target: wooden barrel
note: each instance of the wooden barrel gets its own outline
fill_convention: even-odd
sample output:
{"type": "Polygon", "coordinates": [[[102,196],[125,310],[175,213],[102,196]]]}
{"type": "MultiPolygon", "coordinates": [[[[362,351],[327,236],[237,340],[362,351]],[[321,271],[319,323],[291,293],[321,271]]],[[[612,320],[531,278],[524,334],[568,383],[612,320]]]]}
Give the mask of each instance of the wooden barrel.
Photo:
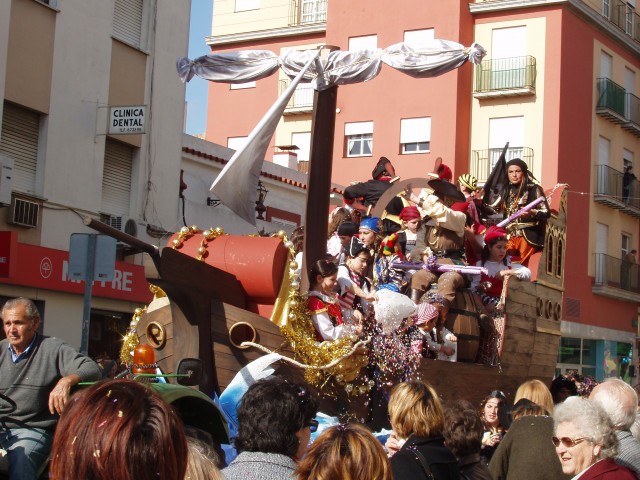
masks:
{"type": "Polygon", "coordinates": [[[478,321],[478,313],[472,293],[467,290],[462,291],[458,291],[454,301],[450,308],[445,324],[446,328],[457,336],[457,361],[473,362],[476,358],[479,346],[479,339],[480,331],[478,321]]]}

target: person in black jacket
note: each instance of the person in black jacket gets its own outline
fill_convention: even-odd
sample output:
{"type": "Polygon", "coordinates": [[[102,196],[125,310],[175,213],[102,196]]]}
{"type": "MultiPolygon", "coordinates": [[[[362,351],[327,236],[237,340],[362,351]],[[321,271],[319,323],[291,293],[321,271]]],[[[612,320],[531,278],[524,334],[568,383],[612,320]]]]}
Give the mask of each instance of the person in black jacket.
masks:
{"type": "MultiPolygon", "coordinates": [[[[383,193],[391,187],[394,180],[397,179],[394,167],[389,159],[383,156],[378,161],[372,172],[372,179],[365,182],[360,182],[354,183],[345,188],[343,195],[347,203],[354,209],[360,211],[362,217],[367,216],[369,207],[374,208],[376,204],[383,193]]],[[[398,215],[405,206],[400,198],[396,197],[386,207],[388,218],[383,219],[383,230],[385,235],[393,233],[401,229],[401,224],[398,215]]]]}
{"type": "Polygon", "coordinates": [[[429,385],[419,380],[397,384],[392,391],[389,401],[389,411],[390,421],[399,450],[395,451],[388,441],[386,446],[392,455],[391,465],[394,478],[398,480],[421,480],[425,479],[446,480],[459,480],[460,476],[456,457],[444,444],[443,431],[445,419],[441,403],[434,389],[429,385]]]}

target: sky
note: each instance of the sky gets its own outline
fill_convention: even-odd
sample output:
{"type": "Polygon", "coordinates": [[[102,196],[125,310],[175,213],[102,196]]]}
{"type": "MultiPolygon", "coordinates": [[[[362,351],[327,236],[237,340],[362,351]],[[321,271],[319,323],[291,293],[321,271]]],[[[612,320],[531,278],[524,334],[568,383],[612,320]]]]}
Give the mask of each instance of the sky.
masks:
{"type": "MultiPolygon", "coordinates": [[[[213,0],[191,0],[191,13],[188,56],[191,60],[211,52],[205,41],[205,37],[211,35],[211,26],[212,18],[213,0]]],[[[207,86],[208,82],[194,75],[192,80],[187,83],[186,92],[187,110],[186,133],[193,135],[205,132],[206,126],[207,94],[207,86]]]]}

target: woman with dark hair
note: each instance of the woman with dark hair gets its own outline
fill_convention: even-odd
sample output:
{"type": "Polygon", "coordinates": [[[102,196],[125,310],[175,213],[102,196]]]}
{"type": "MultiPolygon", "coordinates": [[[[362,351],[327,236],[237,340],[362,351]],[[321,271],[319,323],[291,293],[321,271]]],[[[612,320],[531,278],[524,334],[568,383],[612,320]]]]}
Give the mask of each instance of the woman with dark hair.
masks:
{"type": "MultiPolygon", "coordinates": [[[[419,380],[397,384],[392,391],[388,407],[393,436],[399,449],[391,456],[391,465],[394,479],[413,479],[456,480],[460,478],[456,458],[444,444],[443,432],[445,420],[442,406],[435,390],[429,385],[419,380]]],[[[392,445],[387,441],[388,448],[392,445]]]]}
{"type": "Polygon", "coordinates": [[[484,462],[488,465],[491,458],[503,437],[505,433],[505,426],[501,424],[499,410],[506,407],[506,398],[503,392],[495,390],[491,392],[481,403],[479,412],[484,426],[484,430],[481,445],[481,456],[484,462]]]}
{"type": "MultiPolygon", "coordinates": [[[[535,252],[542,250],[545,239],[546,220],[550,217],[550,209],[546,199],[506,226],[510,234],[507,248],[509,255],[516,257],[521,264],[527,266],[531,255],[535,252]]],[[[506,171],[508,180],[506,188],[502,195],[502,210],[507,218],[538,198],[544,196],[544,190],[537,184],[526,163],[522,159],[516,158],[506,162],[506,171]]]]}
{"type": "Polygon", "coordinates": [[[363,480],[367,479],[384,480],[393,480],[389,459],[380,443],[367,428],[357,423],[351,423],[330,427],[317,437],[298,469],[297,480],[363,480]]]}
{"type": "Polygon", "coordinates": [[[311,314],[311,318],[316,331],[316,338],[319,342],[326,341],[333,341],[351,334],[359,335],[362,331],[362,325],[358,322],[362,317],[352,317],[346,320],[352,321],[356,323],[345,323],[335,289],[337,284],[338,266],[327,260],[318,260],[312,267],[310,273],[310,289],[308,293],[307,308],[311,314]]]}
{"type": "Polygon", "coordinates": [[[562,403],[566,399],[571,396],[577,396],[578,392],[577,387],[573,379],[565,375],[561,375],[553,379],[549,388],[553,399],[554,404],[562,403]]]}
{"type": "Polygon", "coordinates": [[[297,461],[301,460],[307,448],[311,433],[317,429],[318,423],[314,419],[318,409],[318,399],[303,385],[288,381],[280,377],[271,377],[256,382],[251,385],[240,401],[237,412],[238,434],[234,441],[234,446],[241,454],[222,471],[227,480],[280,480],[293,479],[297,461]]]}
{"type": "Polygon", "coordinates": [[[188,451],[182,422],[172,408],[155,392],[141,383],[129,380],[113,380],[99,383],[77,393],[70,400],[57,426],[52,449],[49,477],[54,480],[79,479],[106,480],[175,480],[184,478],[187,466],[188,451]]]}

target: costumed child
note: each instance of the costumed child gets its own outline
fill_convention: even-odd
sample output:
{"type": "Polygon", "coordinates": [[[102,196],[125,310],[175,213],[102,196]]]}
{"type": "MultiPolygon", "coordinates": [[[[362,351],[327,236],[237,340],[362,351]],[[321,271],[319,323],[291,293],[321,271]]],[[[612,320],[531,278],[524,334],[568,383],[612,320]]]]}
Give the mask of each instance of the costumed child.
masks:
{"type": "Polygon", "coordinates": [[[354,319],[361,322],[365,316],[367,316],[370,310],[370,302],[378,299],[375,293],[371,291],[371,281],[364,276],[370,256],[369,250],[358,238],[352,237],[347,249],[345,263],[338,266],[338,273],[337,280],[340,291],[338,299],[343,312],[350,312],[354,319]]]}
{"type": "Polygon", "coordinates": [[[418,312],[413,316],[409,318],[414,327],[410,327],[407,331],[407,335],[410,339],[411,347],[414,352],[423,356],[428,356],[429,352],[433,352],[440,360],[448,360],[455,359],[457,337],[446,329],[444,325],[440,325],[440,334],[436,329],[436,324],[441,315],[438,306],[428,302],[423,302],[418,305],[418,312]],[[414,328],[419,336],[412,334],[414,328]]]}
{"type": "Polygon", "coordinates": [[[376,217],[365,217],[360,223],[358,233],[359,238],[369,250],[370,254],[365,275],[368,278],[373,279],[374,275],[373,266],[378,255],[383,236],[382,235],[382,222],[380,218],[376,217]]]}
{"type": "MultiPolygon", "coordinates": [[[[422,221],[420,213],[417,207],[413,206],[407,206],[400,212],[399,217],[402,223],[402,228],[400,232],[398,232],[399,242],[405,256],[412,261],[421,261],[421,258],[411,258],[411,252],[415,249],[419,233],[418,233],[422,225],[422,221]]],[[[424,231],[422,231],[422,235],[424,236],[424,231]]]]}
{"type": "Polygon", "coordinates": [[[338,266],[327,260],[320,260],[315,262],[310,272],[311,287],[308,293],[307,305],[316,333],[316,341],[333,341],[349,335],[361,335],[363,326],[354,318],[343,319],[341,308],[335,290],[337,284],[338,266]]]}
{"type": "Polygon", "coordinates": [[[504,279],[510,276],[515,276],[521,280],[531,280],[531,272],[528,268],[516,263],[511,263],[510,257],[506,255],[507,249],[507,233],[505,229],[495,226],[491,226],[486,230],[484,239],[485,243],[480,259],[476,265],[488,269],[488,274],[474,275],[472,280],[471,289],[479,298],[488,314],[494,311],[501,297],[504,279]]]}

